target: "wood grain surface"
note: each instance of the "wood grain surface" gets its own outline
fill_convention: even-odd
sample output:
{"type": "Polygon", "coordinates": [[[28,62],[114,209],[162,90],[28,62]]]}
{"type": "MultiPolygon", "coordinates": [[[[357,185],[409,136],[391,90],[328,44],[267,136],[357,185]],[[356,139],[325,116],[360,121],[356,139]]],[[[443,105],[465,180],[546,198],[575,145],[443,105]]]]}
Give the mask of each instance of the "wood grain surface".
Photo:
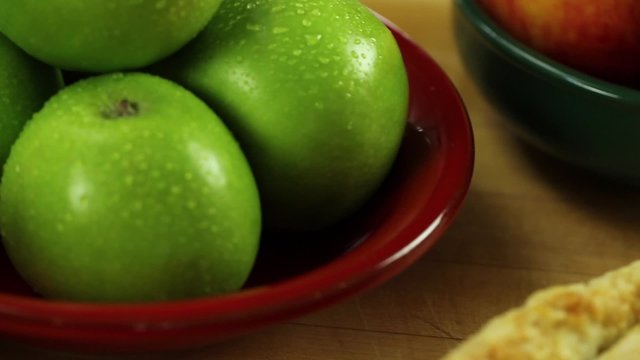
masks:
{"type": "MultiPolygon", "coordinates": [[[[365,3],[399,25],[424,47],[448,73],[463,97],[473,122],[476,139],[476,171],[467,200],[455,223],[436,247],[407,271],[384,285],[357,298],[320,312],[206,349],[183,354],[168,354],[131,358],[209,360],[255,359],[260,360],[430,360],[439,358],[475,331],[489,318],[520,303],[534,290],[552,285],[580,281],[627,264],[640,257],[640,190],[610,184],[546,157],[520,143],[507,128],[504,120],[488,103],[469,78],[456,51],[451,26],[452,0],[364,0],[365,3]]],[[[2,342],[0,349],[0,359],[73,359],[68,355],[48,354],[2,342]]]]}

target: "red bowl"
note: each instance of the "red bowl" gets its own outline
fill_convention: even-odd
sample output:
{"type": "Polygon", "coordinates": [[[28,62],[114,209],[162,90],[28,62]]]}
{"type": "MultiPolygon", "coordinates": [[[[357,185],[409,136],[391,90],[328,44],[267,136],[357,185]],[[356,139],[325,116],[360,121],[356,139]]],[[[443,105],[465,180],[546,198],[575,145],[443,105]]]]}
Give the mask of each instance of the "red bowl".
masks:
{"type": "Polygon", "coordinates": [[[455,88],[438,65],[401,31],[390,25],[403,53],[410,78],[411,109],[406,133],[398,159],[388,179],[373,200],[359,213],[341,225],[320,233],[302,235],[306,241],[290,241],[272,233],[264,242],[253,275],[244,290],[219,297],[165,303],[105,305],[51,301],[36,297],[21,280],[4,255],[0,255],[0,336],[30,344],[69,351],[118,352],[156,351],[187,348],[204,345],[302,315],[333,304],[377,285],[397,274],[414,262],[436,242],[453,220],[469,187],[474,161],[472,130],[463,104],[455,88]]]}

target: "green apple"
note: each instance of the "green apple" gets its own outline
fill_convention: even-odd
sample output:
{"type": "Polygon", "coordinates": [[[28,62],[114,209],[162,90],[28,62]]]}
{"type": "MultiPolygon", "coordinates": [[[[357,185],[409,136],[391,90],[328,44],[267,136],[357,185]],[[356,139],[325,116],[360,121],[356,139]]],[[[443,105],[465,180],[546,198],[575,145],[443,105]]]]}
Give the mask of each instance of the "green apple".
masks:
{"type": "Polygon", "coordinates": [[[24,125],[44,104],[62,85],[61,77],[58,70],[37,61],[29,56],[0,33],[0,167],[4,164],[9,154],[11,147],[17,138],[24,125]]]}
{"type": "Polygon", "coordinates": [[[212,21],[198,37],[186,47],[151,70],[176,81],[196,93],[216,110],[238,138],[253,168],[261,194],[265,224],[271,228],[313,230],[336,223],[362,205],[378,187],[388,172],[396,156],[405,126],[408,104],[407,78],[401,53],[390,31],[367,9],[356,0],[334,0],[320,2],[316,0],[238,0],[224,2],[212,21]]]}
{"type": "Polygon", "coordinates": [[[170,54],[186,44],[204,28],[223,0],[108,0],[86,1],[52,0],[1,0],[0,5],[0,31],[33,56],[47,63],[64,69],[71,70],[102,72],[140,67],[148,65],[170,54]]]}
{"type": "Polygon", "coordinates": [[[123,302],[156,301],[196,297],[235,290],[242,286],[252,267],[257,253],[261,221],[258,191],[247,161],[228,129],[205,104],[188,91],[167,80],[144,74],[113,74],[84,80],[62,90],[28,123],[12,150],[0,186],[0,223],[4,236],[4,245],[14,265],[35,290],[48,297],[71,300],[123,302]]]}

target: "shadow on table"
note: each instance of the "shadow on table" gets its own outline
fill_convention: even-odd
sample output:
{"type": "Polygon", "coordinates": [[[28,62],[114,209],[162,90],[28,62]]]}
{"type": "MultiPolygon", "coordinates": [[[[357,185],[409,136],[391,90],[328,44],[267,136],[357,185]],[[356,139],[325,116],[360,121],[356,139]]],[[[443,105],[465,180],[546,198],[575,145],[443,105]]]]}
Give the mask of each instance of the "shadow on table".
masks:
{"type": "Polygon", "coordinates": [[[0,359],[5,360],[20,360],[27,359],[50,360],[187,360],[192,358],[188,352],[184,352],[147,354],[125,355],[103,355],[77,354],[52,351],[53,350],[35,348],[25,345],[14,343],[3,342],[0,342],[0,359]]]}
{"type": "Polygon", "coordinates": [[[218,360],[239,359],[243,359],[242,355],[238,357],[233,354],[239,349],[244,349],[248,346],[245,343],[249,337],[241,337],[221,342],[212,344],[205,347],[180,351],[126,355],[111,355],[81,354],[58,352],[46,349],[41,349],[17,343],[11,343],[4,341],[0,341],[0,359],[5,360],[22,360],[26,359],[49,360],[195,360],[214,359],[218,360]]]}
{"type": "Polygon", "coordinates": [[[620,182],[564,162],[549,155],[533,147],[521,140],[514,139],[516,149],[520,151],[525,161],[532,165],[532,169],[553,189],[557,192],[558,196],[596,214],[600,217],[604,217],[612,223],[631,228],[639,225],[640,205],[640,186],[620,182]]]}

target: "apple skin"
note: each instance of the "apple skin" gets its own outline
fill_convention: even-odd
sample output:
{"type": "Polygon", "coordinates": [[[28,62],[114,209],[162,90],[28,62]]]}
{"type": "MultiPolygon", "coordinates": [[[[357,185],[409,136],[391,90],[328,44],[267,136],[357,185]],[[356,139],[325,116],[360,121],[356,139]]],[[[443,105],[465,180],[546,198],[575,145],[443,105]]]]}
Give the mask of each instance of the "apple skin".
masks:
{"type": "Polygon", "coordinates": [[[226,127],[206,105],[192,94],[170,81],[143,74],[113,74],[81,81],[60,91],[28,124],[14,146],[6,165],[0,188],[0,211],[4,245],[15,267],[35,290],[48,297],[75,301],[120,302],[162,301],[212,295],[235,290],[242,286],[254,263],[258,248],[261,218],[258,191],[246,158],[226,127]]]}
{"type": "Polygon", "coordinates": [[[139,0],[79,1],[57,0],[1,0],[0,5],[0,31],[31,55],[44,62],[66,70],[94,72],[104,72],[137,68],[146,66],[165,57],[179,49],[196,36],[198,32],[204,28],[219,6],[222,0],[139,0]]]}
{"type": "Polygon", "coordinates": [[[591,75],[613,82],[629,85],[640,85],[640,2],[636,0],[599,0],[595,1],[575,0],[478,0],[480,5],[503,27],[518,40],[557,61],[591,75]]]}
{"type": "Polygon", "coordinates": [[[40,110],[46,101],[62,87],[62,79],[59,71],[32,58],[11,42],[0,33],[0,166],[4,164],[9,154],[11,147],[20,133],[24,125],[33,115],[36,111],[40,110]]]}
{"type": "Polygon", "coordinates": [[[261,196],[265,226],[279,230],[314,230],[332,225],[344,219],[362,205],[380,185],[390,169],[402,139],[408,108],[408,82],[401,53],[390,31],[367,9],[356,0],[335,0],[319,5],[317,0],[224,1],[213,20],[198,37],[185,48],[150,70],[182,84],[205,100],[224,120],[241,143],[255,173],[261,196]]]}

